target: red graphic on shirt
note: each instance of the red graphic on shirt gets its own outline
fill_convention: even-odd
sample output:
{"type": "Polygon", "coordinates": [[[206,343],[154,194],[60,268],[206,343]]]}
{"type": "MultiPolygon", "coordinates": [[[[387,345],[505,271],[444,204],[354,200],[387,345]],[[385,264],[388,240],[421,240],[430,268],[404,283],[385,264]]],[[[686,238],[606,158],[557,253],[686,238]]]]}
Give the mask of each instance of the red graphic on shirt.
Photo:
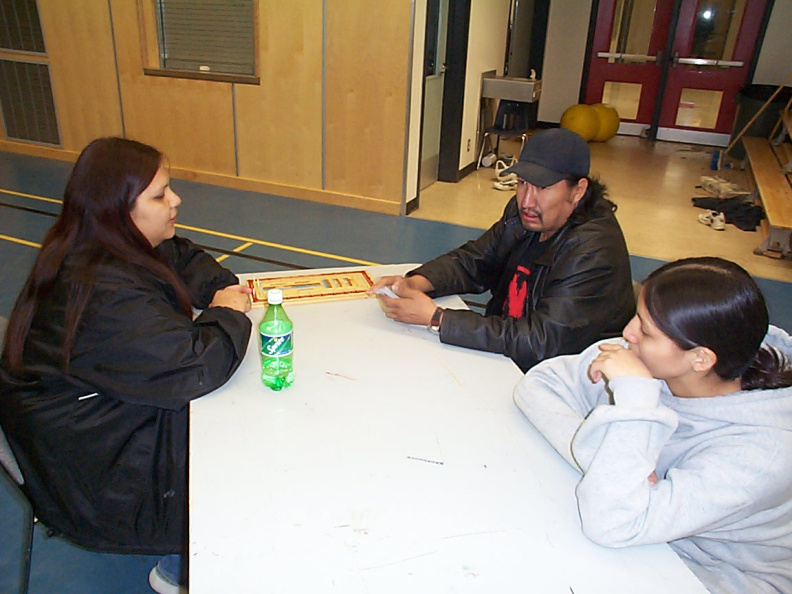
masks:
{"type": "Polygon", "coordinates": [[[523,317],[525,313],[525,306],[529,288],[529,278],[531,273],[529,269],[518,265],[513,277],[509,285],[507,297],[504,303],[503,315],[519,319],[523,317]]]}

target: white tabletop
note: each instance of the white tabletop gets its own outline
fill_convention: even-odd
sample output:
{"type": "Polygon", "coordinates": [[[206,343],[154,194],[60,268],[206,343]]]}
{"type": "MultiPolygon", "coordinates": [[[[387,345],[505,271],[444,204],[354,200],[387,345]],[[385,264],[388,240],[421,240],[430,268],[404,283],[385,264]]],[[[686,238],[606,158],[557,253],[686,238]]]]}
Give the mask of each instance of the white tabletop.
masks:
{"type": "MultiPolygon", "coordinates": [[[[581,532],[573,489],[580,477],[544,440],[512,402],[512,392],[522,373],[503,356],[444,345],[425,328],[396,323],[386,318],[374,298],[285,306],[294,323],[295,385],[276,393],[260,383],[255,325],[247,357],[227,385],[191,404],[190,475],[190,594],[231,592],[358,593],[595,593],[707,592],[666,544],[615,550],[594,545],[581,532]]],[[[369,268],[373,276],[404,270],[405,266],[369,268]]],[[[443,306],[464,307],[460,299],[454,297],[437,300],[443,306]]],[[[264,313],[260,308],[250,313],[256,324],[264,313]]]]}

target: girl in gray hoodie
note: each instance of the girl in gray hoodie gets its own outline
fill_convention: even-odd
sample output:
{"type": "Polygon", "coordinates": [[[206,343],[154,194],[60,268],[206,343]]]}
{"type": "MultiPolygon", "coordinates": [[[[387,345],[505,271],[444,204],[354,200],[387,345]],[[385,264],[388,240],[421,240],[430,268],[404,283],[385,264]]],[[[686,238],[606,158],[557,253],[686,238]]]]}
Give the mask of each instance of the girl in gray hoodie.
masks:
{"type": "Polygon", "coordinates": [[[517,405],[563,457],[584,474],[576,492],[583,533],[601,545],[615,547],[667,542],[712,593],[792,592],[792,369],[792,337],[769,324],[764,298],[749,274],[735,264],[718,258],[690,258],[666,264],[650,275],[642,289],[635,318],[624,329],[623,338],[601,341],[576,356],[563,356],[545,361],[528,372],[514,392],[517,405]]]}

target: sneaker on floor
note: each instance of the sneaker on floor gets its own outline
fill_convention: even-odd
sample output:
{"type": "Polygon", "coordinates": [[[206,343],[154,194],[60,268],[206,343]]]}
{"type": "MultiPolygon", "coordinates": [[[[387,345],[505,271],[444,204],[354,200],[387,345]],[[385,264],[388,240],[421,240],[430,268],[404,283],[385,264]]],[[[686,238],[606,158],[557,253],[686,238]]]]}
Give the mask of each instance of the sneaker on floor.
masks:
{"type": "Polygon", "coordinates": [[[719,231],[725,230],[725,217],[724,213],[717,213],[712,217],[712,221],[710,225],[712,229],[717,230],[721,230],[719,231]]]}
{"type": "Polygon", "coordinates": [[[506,191],[514,191],[516,188],[518,183],[516,179],[512,180],[506,181],[498,181],[493,183],[493,187],[496,189],[506,191]]]}
{"type": "Polygon", "coordinates": [[[719,214],[715,211],[709,211],[704,214],[700,214],[697,221],[708,226],[711,226],[714,217],[719,214]]]}
{"type": "Polygon", "coordinates": [[[504,175],[503,172],[512,165],[503,160],[498,160],[495,166],[496,175],[497,181],[502,183],[505,182],[516,181],[517,177],[515,173],[511,173],[504,175]]]}
{"type": "Polygon", "coordinates": [[[149,583],[152,589],[159,594],[188,594],[188,587],[179,584],[181,573],[181,555],[173,554],[162,557],[149,574],[149,583]]]}

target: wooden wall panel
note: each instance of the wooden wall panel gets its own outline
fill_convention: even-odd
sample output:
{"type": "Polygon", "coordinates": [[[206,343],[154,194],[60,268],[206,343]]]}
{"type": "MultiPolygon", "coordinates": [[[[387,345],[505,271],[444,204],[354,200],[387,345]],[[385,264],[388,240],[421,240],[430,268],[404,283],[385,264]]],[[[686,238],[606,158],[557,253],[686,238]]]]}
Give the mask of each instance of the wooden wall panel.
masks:
{"type": "Polygon", "coordinates": [[[231,175],[236,174],[231,83],[151,76],[143,75],[144,49],[142,45],[137,2],[130,0],[110,0],[114,28],[125,132],[127,137],[151,144],[167,155],[173,167],[231,175]]]}
{"type": "Polygon", "coordinates": [[[259,34],[258,42],[260,85],[237,84],[235,88],[239,172],[241,177],[320,189],[322,181],[322,0],[260,0],[258,12],[259,34]]]}
{"type": "Polygon", "coordinates": [[[400,203],[403,195],[410,43],[411,3],[403,0],[326,0],[326,30],[325,161],[326,189],[335,191],[374,197],[400,203]]]}
{"type": "Polygon", "coordinates": [[[61,140],[64,149],[78,152],[93,139],[103,136],[122,134],[121,115],[114,57],[112,32],[106,0],[82,0],[78,2],[64,2],[60,0],[37,0],[50,66],[50,72],[58,117],[61,140]]]}
{"type": "Polygon", "coordinates": [[[144,75],[143,67],[156,59],[156,51],[143,41],[146,29],[136,0],[38,0],[52,67],[52,75],[65,150],[0,140],[0,149],[73,160],[86,143],[98,136],[120,134],[154,145],[168,155],[174,176],[210,183],[398,215],[403,197],[411,20],[411,3],[404,0],[258,0],[259,35],[258,46],[260,86],[144,75]]]}

